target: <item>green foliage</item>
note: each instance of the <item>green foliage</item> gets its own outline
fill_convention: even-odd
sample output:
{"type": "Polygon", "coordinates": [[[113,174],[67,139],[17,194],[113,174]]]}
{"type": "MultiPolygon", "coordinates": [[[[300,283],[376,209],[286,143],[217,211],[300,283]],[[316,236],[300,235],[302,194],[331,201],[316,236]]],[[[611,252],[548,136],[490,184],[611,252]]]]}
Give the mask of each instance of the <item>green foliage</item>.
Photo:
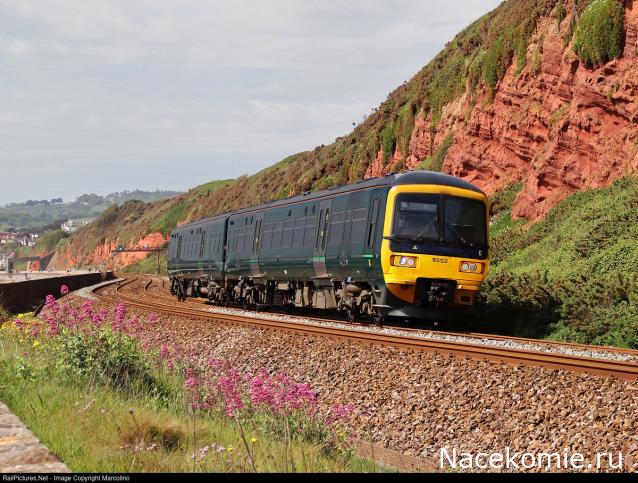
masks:
{"type": "Polygon", "coordinates": [[[502,221],[512,213],[505,209],[517,188],[513,187],[492,206],[502,213],[492,221],[490,247],[490,273],[483,295],[483,304],[478,307],[478,316],[508,332],[598,344],[607,344],[638,348],[637,332],[638,288],[634,267],[638,266],[638,212],[634,209],[638,204],[638,178],[626,178],[616,182],[608,188],[576,193],[562,202],[549,212],[546,218],[526,228],[520,223],[502,221]]]}
{"type": "Polygon", "coordinates": [[[490,216],[493,218],[511,210],[513,204],[517,195],[521,190],[523,186],[523,182],[517,182],[501,190],[490,197],[490,216]]]}
{"type": "Polygon", "coordinates": [[[394,133],[394,127],[392,124],[388,124],[380,133],[382,150],[383,152],[383,160],[385,164],[389,158],[394,152],[396,144],[396,139],[394,133]]]}
{"type": "Polygon", "coordinates": [[[150,227],[151,232],[159,232],[163,234],[168,234],[176,227],[178,223],[184,219],[192,203],[184,199],[182,199],[174,204],[164,216],[152,223],[150,227]]]}
{"type": "Polygon", "coordinates": [[[540,52],[541,51],[536,50],[533,55],[532,59],[532,63],[530,67],[531,72],[535,75],[536,75],[540,72],[542,64],[542,56],[540,52]]]}
{"type": "Polygon", "coordinates": [[[51,348],[57,369],[73,379],[98,380],[112,385],[118,388],[132,387],[153,390],[157,390],[157,385],[151,373],[151,367],[136,339],[120,333],[113,332],[110,328],[106,327],[89,334],[82,332],[63,329],[68,332],[53,340],[51,348]]]}
{"type": "Polygon", "coordinates": [[[616,0],[593,0],[583,13],[576,26],[575,35],[574,50],[587,67],[595,67],[606,63],[622,54],[624,38],[623,22],[624,16],[624,7],[616,0]]]}
{"type": "Polygon", "coordinates": [[[427,87],[427,92],[428,104],[432,113],[432,126],[435,127],[441,119],[442,110],[445,105],[462,95],[465,89],[465,83],[467,76],[467,68],[465,56],[458,54],[453,56],[434,73],[427,87]]]}
{"type": "Polygon", "coordinates": [[[516,61],[516,67],[514,75],[515,77],[519,75],[527,64],[527,42],[525,38],[521,36],[517,41],[517,44],[515,49],[516,61]]]}
{"type": "Polygon", "coordinates": [[[497,84],[503,77],[511,61],[514,54],[516,54],[517,60],[515,75],[519,74],[527,63],[526,54],[528,42],[535,27],[537,19],[529,18],[520,23],[514,23],[501,32],[487,51],[483,63],[483,79],[492,93],[496,88],[497,84]]]}
{"type": "Polygon", "coordinates": [[[552,114],[548,122],[548,135],[551,140],[552,133],[554,126],[568,114],[571,107],[571,103],[566,103],[562,105],[556,110],[552,114]]]}
{"type": "Polygon", "coordinates": [[[61,222],[69,220],[93,219],[113,204],[119,205],[131,200],[139,200],[149,202],[169,198],[180,193],[171,191],[161,191],[149,192],[137,190],[109,194],[105,196],[101,196],[94,194],[86,194],[79,197],[73,202],[63,203],[61,198],[49,200],[30,200],[25,203],[14,203],[4,206],[0,206],[0,231],[11,227],[28,230],[48,231],[58,229],[61,222]]]}
{"type": "Polygon", "coordinates": [[[232,180],[218,180],[203,184],[193,189],[193,193],[205,196],[209,196],[222,187],[226,186],[232,183],[232,180]]]}
{"type": "MultiPolygon", "coordinates": [[[[157,257],[155,253],[149,253],[145,258],[137,262],[122,269],[122,272],[128,273],[147,274],[157,274],[157,257]]],[[[160,275],[167,276],[167,252],[165,251],[160,254],[160,275]]]]}
{"type": "MultiPolygon", "coordinates": [[[[45,344],[35,349],[30,344],[21,344],[0,330],[0,399],[28,426],[30,430],[74,472],[100,473],[119,472],[251,472],[252,468],[242,437],[234,421],[215,413],[192,413],[187,410],[183,381],[165,371],[155,370],[153,375],[172,391],[169,402],[153,393],[122,388],[85,378],[70,379],[53,368],[54,360],[45,344]]],[[[256,421],[245,421],[244,429],[258,472],[298,471],[303,472],[375,472],[384,470],[373,463],[347,453],[326,454],[324,444],[307,443],[315,435],[325,440],[325,428],[305,425],[303,438],[290,437],[286,444],[281,437],[281,420],[278,428],[271,423],[272,434],[262,430],[256,421]]]]}
{"type": "Polygon", "coordinates": [[[37,247],[38,250],[49,252],[53,251],[58,245],[60,241],[68,237],[63,230],[59,229],[46,232],[38,238],[37,247]]]}
{"type": "Polygon", "coordinates": [[[424,160],[419,168],[431,171],[441,171],[443,164],[449,150],[452,145],[453,141],[453,133],[450,131],[445,137],[436,151],[430,156],[425,160],[424,160]]]}

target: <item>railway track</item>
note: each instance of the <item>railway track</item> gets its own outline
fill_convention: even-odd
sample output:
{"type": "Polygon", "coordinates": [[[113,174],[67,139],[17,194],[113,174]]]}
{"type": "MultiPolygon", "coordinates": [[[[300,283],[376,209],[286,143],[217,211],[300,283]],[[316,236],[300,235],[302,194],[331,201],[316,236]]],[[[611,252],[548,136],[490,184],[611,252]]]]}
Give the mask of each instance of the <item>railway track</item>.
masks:
{"type": "MultiPolygon", "coordinates": [[[[234,314],[208,312],[187,306],[175,307],[175,301],[152,294],[149,289],[154,279],[146,280],[143,290],[156,300],[149,301],[127,294],[122,290],[140,279],[132,278],[119,283],[115,288],[112,295],[104,294],[111,286],[103,287],[94,290],[94,295],[103,301],[115,303],[126,302],[129,306],[144,310],[161,312],[169,314],[224,322],[232,325],[257,327],[269,330],[283,330],[299,334],[349,340],[360,343],[387,345],[412,350],[417,350],[510,364],[518,364],[592,374],[604,377],[614,377],[625,380],[638,380],[638,363],[577,356],[567,354],[553,353],[483,345],[470,343],[412,337],[408,335],[397,335],[374,331],[363,331],[357,324],[347,328],[331,327],[317,323],[302,323],[268,319],[234,314]],[[156,299],[166,299],[166,304],[156,299]]],[[[530,341],[529,339],[494,336],[481,334],[477,336],[506,340],[530,341]]],[[[585,348],[596,352],[599,348],[577,344],[554,343],[566,346],[585,348]]],[[[635,356],[638,351],[627,351],[609,347],[609,351],[627,353],[635,356]]],[[[546,344],[545,341],[531,341],[546,344]]],[[[466,334],[447,333],[457,335],[466,334]]]]}
{"type": "MultiPolygon", "coordinates": [[[[389,323],[386,327],[395,327],[404,332],[412,333],[416,335],[433,334],[438,336],[463,337],[479,340],[487,340],[539,345],[550,347],[570,348],[575,350],[623,354],[634,357],[638,362],[638,350],[606,346],[595,346],[578,343],[549,340],[543,340],[476,332],[461,331],[457,332],[445,331],[433,329],[415,328],[389,323]]],[[[177,300],[166,287],[166,279],[159,277],[153,277],[144,284],[144,291],[150,298],[159,298],[175,305],[177,300]],[[156,280],[160,283],[158,288],[165,294],[161,297],[156,293],[151,292],[150,288],[156,280]]],[[[320,323],[345,323],[354,327],[369,327],[369,324],[358,322],[348,322],[344,319],[340,319],[325,317],[320,318],[304,315],[302,319],[320,323]]],[[[193,298],[185,302],[197,306],[209,305],[202,298],[193,298]]],[[[243,309],[233,308],[237,311],[245,311],[248,317],[252,313],[243,309]]],[[[289,316],[284,312],[273,311],[274,314],[289,316]]]]}

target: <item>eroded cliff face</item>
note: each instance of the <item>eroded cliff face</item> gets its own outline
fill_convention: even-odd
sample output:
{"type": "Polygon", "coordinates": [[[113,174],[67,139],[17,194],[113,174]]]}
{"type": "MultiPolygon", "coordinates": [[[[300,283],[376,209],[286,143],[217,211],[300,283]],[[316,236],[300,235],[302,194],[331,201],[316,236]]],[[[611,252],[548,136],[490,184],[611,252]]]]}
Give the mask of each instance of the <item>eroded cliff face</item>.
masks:
{"type": "MultiPolygon", "coordinates": [[[[111,253],[121,244],[118,238],[112,240],[108,239],[103,241],[94,248],[88,257],[83,257],[78,255],[78,248],[74,246],[62,250],[58,250],[51,262],[50,266],[56,268],[62,268],[82,266],[89,266],[98,267],[103,265],[112,270],[117,270],[135,263],[147,257],[149,252],[127,252],[115,254],[111,253]]],[[[162,247],[167,239],[160,233],[151,233],[135,243],[129,243],[125,248],[142,247],[162,247]]]]}
{"type": "MultiPolygon", "coordinates": [[[[491,194],[515,182],[524,182],[523,188],[515,200],[513,217],[534,220],[544,216],[556,203],[575,191],[606,186],[619,177],[638,172],[638,2],[627,2],[625,20],[626,38],[623,56],[597,69],[586,69],[569,45],[565,46],[563,37],[573,19],[568,15],[559,26],[554,16],[541,19],[528,47],[526,67],[516,76],[514,61],[495,90],[493,101],[489,102],[486,88],[472,98],[469,93],[444,107],[442,120],[431,130],[431,119],[421,113],[417,117],[405,158],[406,168],[414,168],[439,149],[446,135],[452,133],[454,141],[447,152],[442,168],[444,172],[464,178],[491,194]]],[[[404,155],[398,149],[384,164],[381,150],[366,172],[366,177],[378,176],[399,168],[404,155]]]]}

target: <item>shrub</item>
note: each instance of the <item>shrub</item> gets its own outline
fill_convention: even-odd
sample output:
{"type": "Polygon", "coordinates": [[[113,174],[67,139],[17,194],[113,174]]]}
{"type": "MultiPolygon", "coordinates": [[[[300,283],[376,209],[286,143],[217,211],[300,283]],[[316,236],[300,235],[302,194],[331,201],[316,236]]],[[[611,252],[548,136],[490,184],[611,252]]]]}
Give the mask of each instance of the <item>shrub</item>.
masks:
{"type": "Polygon", "coordinates": [[[513,202],[517,186],[512,187],[493,198],[493,210],[496,215],[490,229],[490,274],[483,293],[483,303],[477,308],[480,319],[507,333],[554,338],[578,342],[638,348],[638,284],[630,269],[638,264],[638,215],[633,207],[638,200],[638,178],[625,178],[617,181],[607,188],[576,193],[560,203],[542,220],[525,229],[519,222],[512,222],[507,206],[513,202]]]}
{"type": "Polygon", "coordinates": [[[623,27],[624,7],[616,0],[594,0],[583,13],[577,24],[575,32],[574,50],[587,67],[595,67],[606,63],[622,54],[624,35],[623,27]]]}
{"type": "Polygon", "coordinates": [[[562,2],[559,2],[556,8],[556,15],[557,23],[559,30],[562,23],[566,16],[566,9],[562,2]]]}
{"type": "Polygon", "coordinates": [[[419,168],[432,171],[441,171],[444,162],[448,152],[453,142],[453,135],[451,131],[445,136],[442,142],[438,149],[430,156],[425,160],[424,160],[419,168]]]}

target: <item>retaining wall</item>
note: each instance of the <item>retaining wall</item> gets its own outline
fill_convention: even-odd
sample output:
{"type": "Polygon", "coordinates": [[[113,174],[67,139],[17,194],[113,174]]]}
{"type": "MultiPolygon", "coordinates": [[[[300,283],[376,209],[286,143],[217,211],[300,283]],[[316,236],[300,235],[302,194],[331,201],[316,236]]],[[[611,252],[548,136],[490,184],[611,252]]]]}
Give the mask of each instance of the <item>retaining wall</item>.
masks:
{"type": "Polygon", "coordinates": [[[63,276],[40,279],[13,282],[0,284],[0,305],[11,312],[15,313],[29,311],[43,303],[47,295],[51,294],[58,298],[60,295],[60,287],[64,285],[68,286],[71,291],[100,283],[107,280],[111,280],[115,278],[113,272],[107,272],[105,277],[102,273],[95,273],[63,276]]]}

